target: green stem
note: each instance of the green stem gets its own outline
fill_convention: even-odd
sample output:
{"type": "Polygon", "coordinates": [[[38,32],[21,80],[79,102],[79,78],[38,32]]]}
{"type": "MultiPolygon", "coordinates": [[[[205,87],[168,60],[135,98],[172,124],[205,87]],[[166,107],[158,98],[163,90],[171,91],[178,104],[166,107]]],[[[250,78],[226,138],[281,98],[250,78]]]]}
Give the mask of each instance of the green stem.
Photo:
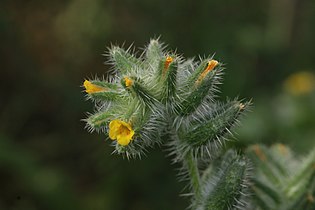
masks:
{"type": "Polygon", "coordinates": [[[200,176],[197,164],[197,160],[193,155],[191,150],[185,157],[184,162],[187,168],[189,176],[190,176],[191,184],[196,198],[198,198],[200,195],[200,176]]]}

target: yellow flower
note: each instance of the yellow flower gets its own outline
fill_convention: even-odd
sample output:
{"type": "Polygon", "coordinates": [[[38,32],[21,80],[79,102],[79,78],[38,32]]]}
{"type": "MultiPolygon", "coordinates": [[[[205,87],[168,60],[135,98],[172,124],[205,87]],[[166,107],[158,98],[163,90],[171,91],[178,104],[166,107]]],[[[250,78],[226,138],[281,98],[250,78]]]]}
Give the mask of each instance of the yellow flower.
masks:
{"type": "Polygon", "coordinates": [[[211,71],[218,65],[218,61],[214,60],[210,60],[208,63],[208,64],[205,70],[201,73],[196,82],[196,84],[198,84],[205,78],[207,74],[211,71]]]}
{"type": "Polygon", "coordinates": [[[170,56],[168,56],[165,61],[164,65],[164,69],[162,73],[163,73],[163,77],[165,75],[171,63],[172,61],[173,63],[173,58],[170,56]]]}
{"type": "Polygon", "coordinates": [[[92,84],[90,81],[86,80],[85,80],[83,84],[86,90],[86,93],[91,94],[104,91],[106,90],[106,88],[96,85],[92,84]]]}
{"type": "Polygon", "coordinates": [[[132,128],[130,123],[127,123],[123,121],[119,120],[115,119],[117,120],[112,120],[109,125],[109,135],[110,139],[115,140],[117,140],[118,144],[125,146],[129,144],[134,134],[134,130],[132,128]]]}
{"type": "Polygon", "coordinates": [[[168,68],[170,64],[173,60],[174,59],[170,56],[168,56],[165,61],[165,66],[164,66],[166,70],[168,68]]]}
{"type": "Polygon", "coordinates": [[[300,71],[302,72],[295,73],[288,77],[284,84],[284,87],[286,91],[294,95],[299,95],[309,93],[315,88],[315,75],[310,72],[304,71],[300,71]]]}
{"type": "Polygon", "coordinates": [[[131,87],[133,84],[133,80],[129,79],[131,78],[125,77],[124,80],[125,80],[125,84],[127,88],[131,87]]]}

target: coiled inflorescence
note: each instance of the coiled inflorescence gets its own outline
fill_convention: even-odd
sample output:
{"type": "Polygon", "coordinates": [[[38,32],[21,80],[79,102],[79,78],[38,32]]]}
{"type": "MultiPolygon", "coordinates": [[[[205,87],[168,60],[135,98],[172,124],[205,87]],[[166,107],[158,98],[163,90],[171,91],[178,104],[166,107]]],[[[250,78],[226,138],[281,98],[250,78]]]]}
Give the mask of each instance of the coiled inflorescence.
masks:
{"type": "Polygon", "coordinates": [[[192,150],[194,155],[201,154],[211,155],[212,151],[222,145],[225,135],[235,123],[240,114],[247,108],[248,103],[242,103],[236,99],[225,103],[218,103],[214,101],[215,94],[222,75],[222,65],[210,56],[203,59],[199,62],[192,60],[185,60],[180,56],[170,52],[164,52],[164,46],[157,40],[151,40],[141,57],[137,57],[128,51],[116,46],[110,47],[108,55],[110,60],[114,67],[115,75],[111,82],[96,79],[84,81],[84,86],[89,99],[95,100],[98,107],[97,112],[87,118],[87,125],[92,130],[103,130],[110,139],[114,140],[115,150],[128,156],[139,156],[145,152],[147,148],[157,143],[166,143],[174,146],[173,152],[181,156],[192,150]]]}
{"type": "Polygon", "coordinates": [[[139,58],[129,51],[116,46],[111,47],[108,51],[108,56],[114,70],[114,76],[107,80],[87,80],[83,83],[88,99],[94,100],[97,108],[96,113],[89,116],[86,120],[89,130],[103,131],[115,147],[115,152],[128,157],[139,157],[156,144],[163,144],[167,145],[175,161],[183,162],[183,169],[190,178],[194,194],[194,207],[198,209],[224,209],[238,207],[244,198],[244,190],[248,176],[248,161],[235,153],[231,156],[227,156],[222,164],[221,171],[210,174],[218,182],[213,182],[208,178],[202,178],[202,174],[208,173],[199,170],[198,162],[203,162],[217,154],[241,115],[249,107],[249,102],[242,102],[236,99],[225,102],[216,102],[215,98],[223,71],[222,64],[211,56],[203,58],[198,61],[191,59],[186,60],[182,57],[174,53],[165,50],[164,44],[153,38],[139,58]],[[222,203],[221,198],[226,198],[226,203],[222,203]],[[230,189],[228,193],[224,194],[225,189],[230,189]],[[229,183],[229,188],[224,187],[229,183]]]}

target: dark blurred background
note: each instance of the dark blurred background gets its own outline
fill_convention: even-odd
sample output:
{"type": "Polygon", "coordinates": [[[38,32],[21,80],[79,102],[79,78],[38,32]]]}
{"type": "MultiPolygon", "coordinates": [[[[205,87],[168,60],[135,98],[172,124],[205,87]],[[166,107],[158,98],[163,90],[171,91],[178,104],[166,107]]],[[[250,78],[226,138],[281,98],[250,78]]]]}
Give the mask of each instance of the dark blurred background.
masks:
{"type": "Polygon", "coordinates": [[[161,40],[169,44],[170,48],[188,57],[199,55],[215,54],[215,58],[224,63],[226,68],[224,83],[222,87],[221,99],[239,97],[253,100],[252,112],[247,115],[238,131],[238,140],[235,145],[242,148],[249,144],[258,143],[272,144],[278,142],[286,143],[303,156],[315,145],[315,95],[314,91],[315,47],[315,1],[307,0],[247,0],[239,1],[225,0],[221,1],[205,0],[184,1],[146,0],[133,1],[129,0],[58,0],[54,1],[42,0],[2,0],[0,4],[0,56],[1,60],[0,139],[0,210],[7,210],[72,210],[136,210],[185,209],[189,204],[188,199],[178,195],[186,192],[176,176],[177,165],[171,165],[170,158],[166,157],[165,147],[154,150],[141,160],[125,160],[116,155],[111,155],[112,149],[105,140],[104,134],[90,133],[84,129],[85,124],[80,120],[86,117],[85,113],[93,111],[93,104],[85,100],[81,85],[84,79],[105,74],[109,67],[103,64],[106,60],[102,55],[111,43],[129,45],[133,43],[139,49],[148,43],[150,38],[161,36],[161,40]]]}

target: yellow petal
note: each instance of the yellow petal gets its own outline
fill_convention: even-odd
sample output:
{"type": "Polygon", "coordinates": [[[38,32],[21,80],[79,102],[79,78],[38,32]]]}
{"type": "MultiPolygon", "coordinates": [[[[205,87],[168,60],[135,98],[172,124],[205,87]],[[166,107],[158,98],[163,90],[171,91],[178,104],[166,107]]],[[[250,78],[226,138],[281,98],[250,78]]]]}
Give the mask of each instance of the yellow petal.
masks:
{"type": "Polygon", "coordinates": [[[120,120],[115,119],[117,120],[112,120],[109,125],[109,135],[110,139],[115,140],[117,140],[118,144],[125,146],[129,144],[134,134],[134,130],[132,130],[131,124],[120,120]]]}
{"type": "Polygon", "coordinates": [[[86,80],[85,80],[83,84],[85,88],[87,93],[90,94],[91,94],[104,91],[106,90],[106,88],[96,85],[92,84],[90,81],[86,80]]]}
{"type": "Polygon", "coordinates": [[[134,131],[132,130],[131,130],[127,133],[130,133],[126,135],[126,133],[124,133],[117,135],[117,140],[118,144],[123,145],[121,146],[125,146],[129,144],[132,139],[133,135],[134,135],[134,131]]]}
{"type": "Polygon", "coordinates": [[[115,130],[111,129],[109,131],[109,136],[111,140],[115,140],[117,137],[117,132],[115,130]]]}
{"type": "Polygon", "coordinates": [[[123,121],[120,121],[121,124],[126,127],[130,130],[132,130],[131,125],[130,123],[127,123],[123,121]]]}
{"type": "Polygon", "coordinates": [[[208,73],[214,69],[219,63],[218,61],[214,60],[210,60],[208,63],[208,64],[205,70],[201,73],[196,82],[196,85],[199,85],[202,80],[206,77],[208,73]]]}
{"type": "Polygon", "coordinates": [[[125,146],[129,144],[131,139],[126,136],[122,135],[118,135],[117,138],[118,145],[119,144],[123,146],[125,146]]]}
{"type": "Polygon", "coordinates": [[[205,71],[210,71],[214,69],[218,64],[218,61],[214,60],[210,60],[208,63],[207,68],[206,67],[205,71]]]}
{"type": "Polygon", "coordinates": [[[126,87],[128,87],[128,88],[132,86],[133,84],[133,80],[127,77],[124,78],[126,87]]]}
{"type": "Polygon", "coordinates": [[[117,135],[119,131],[121,124],[119,120],[114,120],[110,122],[109,127],[109,135],[110,139],[115,140],[117,137],[117,135]]]}
{"type": "Polygon", "coordinates": [[[173,61],[173,58],[170,56],[168,56],[165,61],[164,69],[167,69],[172,61],[173,61]]]}

